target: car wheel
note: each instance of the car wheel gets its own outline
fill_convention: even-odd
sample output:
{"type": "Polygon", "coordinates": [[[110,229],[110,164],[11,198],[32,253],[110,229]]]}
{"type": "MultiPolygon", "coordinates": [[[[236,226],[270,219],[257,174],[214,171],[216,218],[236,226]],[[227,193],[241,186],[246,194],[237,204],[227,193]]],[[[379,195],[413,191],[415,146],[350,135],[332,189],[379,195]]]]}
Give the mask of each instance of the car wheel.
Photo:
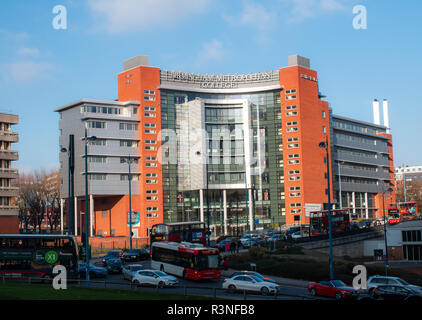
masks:
{"type": "Polygon", "coordinates": [[[336,301],[337,300],[341,300],[342,299],[342,295],[341,292],[337,291],[335,294],[336,301]]]}
{"type": "Polygon", "coordinates": [[[141,283],[137,280],[134,280],[133,282],[137,287],[141,287],[141,283]]]}
{"type": "Polygon", "coordinates": [[[160,271],[164,272],[164,266],[162,264],[160,267],[160,271]]]}
{"type": "Polygon", "coordinates": [[[162,281],[161,281],[158,283],[158,287],[161,288],[165,287],[164,286],[164,282],[162,281]]]}
{"type": "Polygon", "coordinates": [[[230,293],[235,293],[236,289],[236,286],[234,285],[229,285],[228,288],[230,293]]]}
{"type": "Polygon", "coordinates": [[[262,287],[261,290],[261,294],[265,296],[269,294],[269,289],[266,287],[262,287]]]}
{"type": "Polygon", "coordinates": [[[311,295],[313,296],[317,296],[317,293],[315,289],[316,288],[312,288],[310,291],[311,295]]]}

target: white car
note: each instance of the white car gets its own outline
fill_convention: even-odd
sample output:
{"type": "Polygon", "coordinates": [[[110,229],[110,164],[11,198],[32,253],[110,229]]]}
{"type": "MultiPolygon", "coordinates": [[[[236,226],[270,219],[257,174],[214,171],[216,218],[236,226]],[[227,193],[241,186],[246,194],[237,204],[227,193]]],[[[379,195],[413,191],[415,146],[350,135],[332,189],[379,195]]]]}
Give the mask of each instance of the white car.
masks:
{"type": "Polygon", "coordinates": [[[273,294],[279,292],[279,285],[275,284],[276,283],[267,282],[257,277],[253,276],[244,275],[240,275],[232,278],[225,279],[222,285],[222,289],[228,289],[231,293],[239,290],[241,291],[245,290],[246,291],[260,292],[263,295],[273,294]]]}
{"type": "Polygon", "coordinates": [[[375,275],[368,278],[367,282],[367,286],[369,293],[372,293],[372,290],[380,285],[393,285],[400,286],[412,289],[420,293],[422,293],[422,287],[414,285],[412,285],[408,283],[404,280],[398,277],[384,276],[375,275]]]}
{"type": "Polygon", "coordinates": [[[295,239],[302,238],[302,234],[301,231],[296,231],[298,232],[294,232],[291,236],[292,239],[295,239]]]}
{"type": "Polygon", "coordinates": [[[141,286],[145,285],[150,286],[157,286],[161,288],[164,287],[175,287],[179,285],[179,281],[176,277],[169,275],[164,272],[157,270],[140,270],[135,273],[132,279],[132,283],[138,286],[141,286]]]}

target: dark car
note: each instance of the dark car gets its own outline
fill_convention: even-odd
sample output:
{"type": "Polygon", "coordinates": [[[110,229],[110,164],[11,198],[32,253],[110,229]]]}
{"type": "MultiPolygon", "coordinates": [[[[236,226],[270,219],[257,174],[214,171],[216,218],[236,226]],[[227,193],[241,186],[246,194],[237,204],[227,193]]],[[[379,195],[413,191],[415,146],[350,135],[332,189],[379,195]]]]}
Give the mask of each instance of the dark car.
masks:
{"type": "Polygon", "coordinates": [[[109,274],[110,273],[121,273],[123,265],[121,260],[119,259],[109,259],[107,262],[106,268],[109,274]]]}
{"type": "Polygon", "coordinates": [[[400,301],[422,301],[422,294],[419,292],[410,288],[396,285],[381,285],[373,289],[372,293],[372,297],[377,300],[400,301]]]}
{"type": "Polygon", "coordinates": [[[230,244],[232,240],[232,238],[227,238],[223,240],[221,240],[221,241],[217,243],[217,247],[220,251],[221,252],[225,252],[226,250],[225,246],[227,242],[230,246],[230,244]]]}
{"type": "Polygon", "coordinates": [[[300,227],[292,227],[288,229],[284,234],[284,239],[290,239],[292,238],[292,234],[296,232],[301,230],[300,227]]]}
{"type": "MultiPolygon", "coordinates": [[[[93,264],[89,264],[88,272],[89,272],[90,279],[95,278],[102,278],[106,277],[108,273],[106,268],[94,266],[93,264]]],[[[79,275],[82,279],[83,278],[86,276],[86,263],[84,262],[80,262],[79,265],[79,275]]]]}
{"type": "Polygon", "coordinates": [[[145,249],[133,249],[123,254],[122,259],[126,262],[136,261],[145,260],[149,259],[150,256],[148,251],[145,249]]]}
{"type": "Polygon", "coordinates": [[[250,271],[239,271],[235,272],[229,277],[232,278],[239,275],[248,275],[257,277],[264,281],[274,283],[276,283],[276,281],[270,278],[265,277],[259,273],[258,272],[250,271]]]}
{"type": "Polygon", "coordinates": [[[114,251],[109,251],[105,256],[102,261],[104,267],[105,266],[107,265],[107,261],[111,259],[120,259],[122,256],[123,252],[120,250],[112,250],[114,251]]]}

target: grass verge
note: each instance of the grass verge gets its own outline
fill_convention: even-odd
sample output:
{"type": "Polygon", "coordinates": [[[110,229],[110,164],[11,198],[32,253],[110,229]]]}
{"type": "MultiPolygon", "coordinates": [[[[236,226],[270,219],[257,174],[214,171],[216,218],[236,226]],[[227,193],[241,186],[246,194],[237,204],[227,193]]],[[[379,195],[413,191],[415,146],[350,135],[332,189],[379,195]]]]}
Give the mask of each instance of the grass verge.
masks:
{"type": "Polygon", "coordinates": [[[214,298],[194,295],[187,295],[161,292],[163,293],[140,291],[120,290],[112,289],[84,288],[74,287],[69,287],[65,290],[54,290],[51,285],[35,284],[0,284],[0,300],[188,300],[214,300],[214,298]]]}

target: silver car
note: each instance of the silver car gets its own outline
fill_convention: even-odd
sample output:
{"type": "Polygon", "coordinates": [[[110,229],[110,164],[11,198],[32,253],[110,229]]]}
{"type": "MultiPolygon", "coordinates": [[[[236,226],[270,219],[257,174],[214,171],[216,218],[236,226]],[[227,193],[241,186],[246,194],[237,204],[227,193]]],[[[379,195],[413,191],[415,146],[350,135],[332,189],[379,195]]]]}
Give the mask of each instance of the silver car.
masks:
{"type": "Polygon", "coordinates": [[[244,275],[240,275],[229,279],[225,279],[222,285],[223,289],[227,289],[231,292],[239,291],[246,291],[259,292],[263,295],[274,294],[279,292],[280,288],[276,283],[268,282],[254,276],[244,275]]]}
{"type": "Polygon", "coordinates": [[[422,293],[422,287],[414,285],[412,285],[408,283],[404,280],[398,277],[384,276],[375,275],[368,278],[367,282],[367,286],[369,293],[372,293],[373,289],[381,285],[393,285],[400,286],[412,289],[420,293],[422,293]]]}
{"type": "Polygon", "coordinates": [[[166,287],[175,287],[179,285],[179,281],[176,277],[169,275],[164,272],[157,270],[142,270],[136,272],[132,279],[132,283],[138,286],[157,286],[161,288],[166,287]]]}
{"type": "Polygon", "coordinates": [[[145,270],[145,267],[141,264],[132,264],[128,265],[124,265],[122,269],[123,279],[132,281],[133,277],[136,273],[137,272],[141,270],[145,270]]]}

